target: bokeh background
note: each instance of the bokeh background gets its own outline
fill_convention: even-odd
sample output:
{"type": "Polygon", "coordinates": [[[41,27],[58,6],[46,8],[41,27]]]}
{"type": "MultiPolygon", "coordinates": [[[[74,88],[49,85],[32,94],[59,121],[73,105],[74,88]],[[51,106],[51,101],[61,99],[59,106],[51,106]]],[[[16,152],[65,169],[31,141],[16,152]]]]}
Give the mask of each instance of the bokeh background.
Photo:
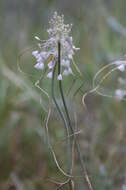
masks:
{"type": "MultiPolygon", "coordinates": [[[[33,36],[38,35],[42,40],[47,38],[46,30],[48,27],[48,21],[55,10],[60,14],[65,14],[65,23],[73,23],[72,33],[76,46],[81,48],[75,57],[75,61],[82,73],[82,78],[76,73],[77,79],[67,99],[70,114],[74,123],[74,114],[76,111],[77,119],[77,126],[83,131],[79,135],[82,153],[85,157],[85,162],[95,190],[126,190],[126,125],[125,123],[126,105],[125,101],[119,101],[115,98],[109,98],[93,93],[89,94],[85,100],[87,109],[84,109],[81,102],[82,94],[92,89],[92,80],[98,70],[104,66],[110,63],[110,61],[121,56],[125,55],[126,51],[126,1],[122,0],[26,0],[0,0],[0,190],[45,190],[56,189],[56,185],[48,180],[51,179],[56,179],[60,181],[64,179],[57,169],[47,144],[45,129],[45,120],[48,113],[44,111],[48,106],[48,101],[35,86],[35,83],[41,74],[33,68],[35,62],[31,54],[33,49],[35,49],[36,41],[33,36]],[[73,99],[73,93],[78,92],[73,99]],[[81,91],[77,90],[81,85],[81,91]]],[[[49,123],[50,137],[55,149],[57,155],[63,168],[65,168],[64,151],[64,143],[59,140],[64,139],[64,131],[57,112],[53,105],[53,111],[49,123]]],[[[114,72],[101,85],[100,93],[110,95],[114,95],[116,88],[119,88],[118,79],[122,73],[114,72]]],[[[65,93],[70,89],[73,78],[69,76],[69,79],[65,79],[64,84],[65,93]]],[[[75,181],[76,190],[86,189],[78,177],[75,181]]],[[[50,93],[50,82],[45,78],[42,82],[42,86],[50,93]]],[[[79,164],[77,159],[75,166],[78,175],[79,164]]]]}

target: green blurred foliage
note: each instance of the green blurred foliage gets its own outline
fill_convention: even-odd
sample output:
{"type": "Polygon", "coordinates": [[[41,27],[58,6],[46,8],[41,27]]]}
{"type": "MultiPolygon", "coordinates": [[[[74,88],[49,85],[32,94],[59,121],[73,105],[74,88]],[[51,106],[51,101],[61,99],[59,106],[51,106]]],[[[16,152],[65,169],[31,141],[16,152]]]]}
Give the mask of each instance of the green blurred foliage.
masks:
{"type": "MultiPolygon", "coordinates": [[[[120,29],[116,30],[116,28],[107,21],[112,17],[125,28],[126,22],[126,13],[125,9],[126,5],[126,1],[122,0],[89,0],[27,0],[1,0],[0,3],[0,190],[10,190],[14,189],[29,190],[56,189],[55,184],[47,180],[51,178],[61,181],[63,177],[57,169],[49,150],[46,137],[45,128],[45,120],[47,115],[48,99],[35,87],[35,83],[39,77],[41,73],[35,70],[33,66],[34,64],[31,53],[34,48],[35,43],[34,36],[36,35],[43,39],[47,38],[46,28],[48,28],[48,20],[54,11],[64,14],[66,23],[74,23],[72,33],[76,46],[81,48],[75,57],[75,61],[82,72],[81,78],[75,70],[77,79],[72,88],[67,100],[70,113],[74,123],[73,112],[77,111],[77,123],[82,132],[79,136],[81,144],[82,152],[85,156],[86,160],[86,164],[92,181],[96,190],[120,190],[126,179],[126,150],[125,105],[125,101],[119,102],[112,98],[107,98],[94,93],[88,95],[85,100],[87,110],[83,109],[81,99],[83,94],[78,90],[77,96],[73,99],[73,95],[82,84],[81,91],[86,92],[92,88],[92,80],[97,71],[113,59],[125,54],[126,50],[125,35],[120,29]],[[20,62],[21,72],[17,69],[20,62]],[[19,55],[23,52],[19,63],[19,55]]],[[[64,136],[64,130],[58,114],[54,107],[49,123],[50,138],[62,166],[65,170],[65,160],[63,151],[65,151],[65,143],[60,141],[64,136]]],[[[100,90],[104,93],[113,94],[118,85],[117,81],[118,73],[113,73],[102,85],[100,90]]],[[[70,77],[64,81],[64,88],[66,94],[69,90],[74,79],[70,77]]],[[[50,80],[44,79],[41,85],[50,93],[50,80]]],[[[76,189],[84,189],[80,178],[75,180],[76,189]]],[[[75,171],[79,174],[79,164],[76,160],[75,171]]]]}

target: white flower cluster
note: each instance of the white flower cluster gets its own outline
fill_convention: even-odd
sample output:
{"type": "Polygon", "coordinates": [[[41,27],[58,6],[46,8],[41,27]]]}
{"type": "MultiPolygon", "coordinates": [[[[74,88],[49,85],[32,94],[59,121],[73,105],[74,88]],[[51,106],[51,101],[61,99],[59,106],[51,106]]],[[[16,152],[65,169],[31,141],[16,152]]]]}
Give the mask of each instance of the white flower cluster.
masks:
{"type": "Polygon", "coordinates": [[[70,64],[73,59],[74,52],[80,49],[78,48],[77,48],[73,45],[73,41],[72,36],[69,36],[69,35],[71,31],[72,25],[66,24],[64,24],[64,17],[63,15],[59,16],[56,11],[54,14],[49,23],[50,27],[47,31],[49,36],[49,39],[45,41],[42,42],[38,37],[34,37],[38,40],[39,43],[38,44],[39,49],[35,51],[32,52],[32,55],[36,58],[37,62],[37,63],[35,66],[36,69],[40,69],[43,70],[48,63],[48,72],[47,76],[48,78],[52,78],[53,69],[57,61],[58,55],[58,42],[60,42],[61,46],[61,72],[58,76],[58,80],[62,80],[63,75],[67,75],[72,74],[71,64],[70,64]]]}

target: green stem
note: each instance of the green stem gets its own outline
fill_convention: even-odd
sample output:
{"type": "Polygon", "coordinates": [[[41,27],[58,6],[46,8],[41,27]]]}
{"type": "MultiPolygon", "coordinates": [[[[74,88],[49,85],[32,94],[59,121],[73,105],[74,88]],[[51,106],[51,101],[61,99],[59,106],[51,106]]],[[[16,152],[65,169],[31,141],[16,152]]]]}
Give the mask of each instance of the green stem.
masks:
{"type": "Polygon", "coordinates": [[[60,109],[60,108],[56,100],[54,90],[54,85],[55,87],[54,81],[55,77],[56,67],[57,63],[56,63],[53,70],[52,79],[51,90],[52,94],[52,98],[58,111],[61,118],[65,127],[67,139],[67,159],[68,167],[67,165],[68,174],[70,174],[70,162],[71,158],[70,160],[71,156],[70,158],[71,153],[70,155],[71,150],[69,136],[69,131],[66,120],[65,119],[64,115],[60,109]]]}
{"type": "MultiPolygon", "coordinates": [[[[92,190],[92,186],[89,180],[87,172],[83,158],[81,153],[80,146],[80,145],[75,134],[74,133],[74,129],[73,129],[71,120],[69,114],[66,104],[64,96],[62,84],[62,80],[59,81],[59,86],[62,99],[66,115],[68,122],[68,124],[70,128],[74,138],[76,147],[80,161],[83,172],[84,175],[88,184],[90,190],[92,190]]],[[[58,56],[59,54],[58,59],[58,69],[59,67],[58,71],[58,74],[60,74],[60,57],[61,45],[59,41],[58,43],[58,56]]]]}

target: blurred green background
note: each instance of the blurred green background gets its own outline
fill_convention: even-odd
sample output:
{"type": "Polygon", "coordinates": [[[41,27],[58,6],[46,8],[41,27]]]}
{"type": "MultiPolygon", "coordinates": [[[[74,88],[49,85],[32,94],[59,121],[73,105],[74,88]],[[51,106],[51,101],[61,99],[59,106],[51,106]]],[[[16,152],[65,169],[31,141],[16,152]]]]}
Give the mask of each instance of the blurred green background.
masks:
{"type": "MultiPolygon", "coordinates": [[[[125,55],[126,49],[126,45],[125,41],[126,37],[126,1],[122,0],[25,0],[0,0],[0,190],[47,190],[56,189],[56,185],[48,180],[55,179],[62,181],[63,177],[57,169],[47,145],[45,129],[45,121],[47,114],[45,110],[48,106],[47,98],[35,87],[35,83],[40,76],[40,72],[36,71],[33,66],[35,62],[32,58],[31,52],[36,44],[34,37],[36,35],[43,39],[47,38],[46,30],[48,27],[48,21],[54,11],[65,15],[65,23],[73,23],[73,28],[72,33],[75,45],[81,48],[75,57],[75,61],[82,73],[82,77],[77,79],[71,92],[67,98],[70,113],[74,123],[73,113],[76,111],[77,115],[77,123],[82,132],[79,136],[82,154],[85,156],[85,161],[95,190],[126,190],[126,126],[125,122],[126,106],[125,100],[120,102],[113,98],[109,98],[93,93],[88,95],[85,100],[87,109],[84,109],[81,102],[82,94],[79,90],[74,100],[73,95],[80,86],[82,86],[81,91],[86,92],[92,88],[92,80],[97,71],[105,65],[109,64],[112,59],[125,55]],[[17,67],[19,62],[21,71],[17,67]]],[[[49,123],[50,137],[55,149],[57,155],[63,168],[65,168],[64,151],[64,143],[60,141],[64,136],[64,130],[54,106],[49,123]]],[[[115,71],[101,86],[101,92],[105,94],[114,95],[115,90],[119,87],[118,78],[121,74],[115,71]]],[[[69,90],[73,78],[69,76],[69,79],[65,79],[64,84],[65,93],[69,90]]],[[[82,184],[81,179],[77,178],[75,181],[75,189],[87,189],[82,184]]],[[[45,78],[42,82],[43,88],[50,92],[50,84],[49,80],[45,78]]],[[[79,166],[79,162],[75,162],[76,174],[80,174],[78,170],[79,166]]]]}

